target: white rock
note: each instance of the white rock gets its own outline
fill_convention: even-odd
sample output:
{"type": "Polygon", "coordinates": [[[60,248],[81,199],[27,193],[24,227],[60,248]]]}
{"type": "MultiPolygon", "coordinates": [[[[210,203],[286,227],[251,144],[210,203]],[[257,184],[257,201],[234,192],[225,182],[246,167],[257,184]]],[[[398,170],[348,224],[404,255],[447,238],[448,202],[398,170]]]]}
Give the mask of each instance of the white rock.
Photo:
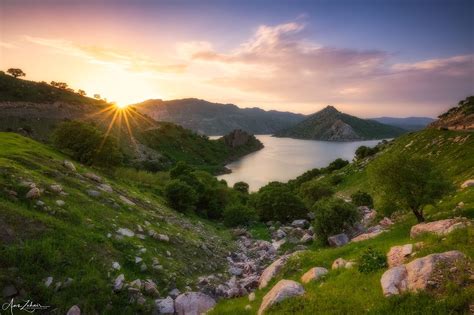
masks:
{"type": "Polygon", "coordinates": [[[263,314],[267,309],[276,304],[286,299],[293,297],[302,295],[305,293],[304,289],[301,284],[291,280],[281,280],[263,297],[262,302],[258,311],[258,315],[263,314]]]}
{"type": "Polygon", "coordinates": [[[96,182],[97,182],[101,183],[102,182],[102,178],[99,176],[93,173],[85,173],[83,176],[96,182]]]}
{"type": "Polygon", "coordinates": [[[134,232],[127,228],[120,228],[117,230],[117,234],[124,236],[131,237],[132,237],[136,234],[134,232]]]}
{"type": "Polygon", "coordinates": [[[51,186],[50,184],[50,189],[49,189],[50,191],[58,194],[62,192],[63,189],[61,185],[57,184],[52,184],[51,186]]]}
{"type": "Polygon", "coordinates": [[[309,224],[308,220],[304,219],[299,219],[301,220],[295,220],[291,223],[291,227],[292,226],[296,228],[305,228],[309,226],[309,224]]]}
{"type": "Polygon", "coordinates": [[[56,204],[61,207],[65,205],[65,202],[62,200],[56,200],[56,204]]]}
{"type": "Polygon", "coordinates": [[[97,188],[105,192],[112,193],[113,191],[112,187],[110,185],[106,184],[101,184],[97,186],[97,188]]]}
{"type": "Polygon", "coordinates": [[[112,264],[112,268],[116,270],[120,270],[121,268],[120,264],[117,262],[113,262],[112,264]]]}
{"type": "Polygon", "coordinates": [[[68,169],[71,171],[76,172],[76,168],[73,163],[67,160],[64,160],[63,165],[68,169]]]}
{"type": "Polygon", "coordinates": [[[174,301],[169,295],[167,298],[163,299],[159,299],[155,300],[155,309],[157,314],[174,314],[175,311],[174,306],[174,301]]]}
{"type": "Polygon", "coordinates": [[[47,277],[44,282],[44,284],[46,287],[50,287],[50,285],[51,285],[53,281],[53,277],[49,276],[51,277],[47,277]]]}
{"type": "Polygon", "coordinates": [[[248,298],[250,302],[254,301],[256,297],[254,292],[251,292],[248,296],[248,298]]]}
{"type": "Polygon", "coordinates": [[[143,259],[142,258],[137,256],[136,258],[135,256],[135,263],[137,264],[143,261],[143,259]]]}
{"type": "Polygon", "coordinates": [[[325,275],[329,272],[328,271],[326,268],[320,267],[314,267],[309,270],[301,277],[301,281],[304,283],[308,283],[312,281],[316,281],[320,279],[325,275]]]}
{"type": "Polygon", "coordinates": [[[126,205],[133,206],[135,205],[135,203],[124,196],[120,195],[119,198],[122,202],[126,204],[126,205]]]}
{"type": "Polygon", "coordinates": [[[66,315],[81,315],[81,311],[79,307],[80,306],[75,305],[71,307],[68,311],[66,315]]]}
{"type": "Polygon", "coordinates": [[[416,237],[421,234],[426,233],[433,233],[439,235],[445,235],[450,233],[456,229],[460,228],[464,228],[472,224],[466,219],[454,219],[449,219],[441,220],[427,223],[423,222],[411,227],[410,236],[412,238],[416,237]]]}
{"type": "Polygon", "coordinates": [[[179,315],[197,315],[205,313],[214,307],[216,303],[214,299],[207,295],[199,292],[188,292],[178,296],[175,301],[175,312],[179,315]]]}
{"type": "Polygon", "coordinates": [[[115,279],[114,284],[114,291],[118,291],[122,289],[123,287],[124,282],[125,278],[124,274],[121,274],[115,279]]]}
{"type": "Polygon", "coordinates": [[[35,199],[39,198],[41,194],[40,190],[36,187],[33,187],[27,192],[26,197],[28,199],[35,199]]]}
{"type": "Polygon", "coordinates": [[[330,246],[335,247],[339,247],[344,245],[348,243],[349,242],[349,238],[348,237],[345,233],[340,233],[342,234],[339,234],[328,237],[328,242],[330,246]]]}

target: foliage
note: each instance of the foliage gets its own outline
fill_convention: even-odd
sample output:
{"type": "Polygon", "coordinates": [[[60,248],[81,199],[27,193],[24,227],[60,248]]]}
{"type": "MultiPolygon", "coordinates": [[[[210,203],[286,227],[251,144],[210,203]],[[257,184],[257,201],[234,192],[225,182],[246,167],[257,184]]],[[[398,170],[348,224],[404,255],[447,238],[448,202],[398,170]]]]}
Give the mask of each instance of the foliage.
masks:
{"type": "Polygon", "coordinates": [[[357,206],[362,206],[373,207],[373,201],[372,197],[368,193],[358,190],[358,191],[352,194],[351,197],[352,203],[356,205],[357,206]]]}
{"type": "Polygon", "coordinates": [[[386,267],[387,266],[386,257],[384,253],[379,250],[372,249],[371,247],[368,247],[361,255],[358,260],[358,270],[362,273],[370,273],[386,267]]]}
{"type": "Polygon", "coordinates": [[[81,96],[85,96],[86,94],[86,92],[84,90],[80,89],[78,89],[77,94],[79,94],[81,96]]]}
{"type": "Polygon", "coordinates": [[[440,199],[450,190],[450,184],[445,177],[435,166],[431,161],[425,158],[417,157],[411,157],[401,154],[396,156],[390,155],[386,155],[375,161],[369,169],[369,176],[373,186],[381,192],[382,200],[387,203],[392,202],[396,204],[402,209],[410,209],[414,214],[419,222],[424,222],[423,207],[440,199]]]}
{"type": "Polygon", "coordinates": [[[308,207],[310,207],[317,201],[323,198],[332,196],[334,194],[334,190],[326,183],[318,181],[310,181],[302,184],[299,191],[300,196],[302,197],[308,207]]]}
{"type": "Polygon", "coordinates": [[[349,164],[349,161],[338,158],[330,163],[328,167],[326,167],[326,170],[330,172],[341,169],[342,168],[349,164]]]}
{"type": "Polygon", "coordinates": [[[277,182],[272,182],[261,188],[252,200],[261,220],[266,221],[273,220],[282,222],[288,222],[297,219],[305,218],[307,214],[307,209],[301,199],[290,190],[287,185],[277,182]]]}
{"type": "Polygon", "coordinates": [[[379,151],[379,148],[377,146],[373,147],[361,146],[356,149],[355,154],[356,159],[359,160],[363,159],[369,156],[371,156],[375,154],[379,151]]]}
{"type": "Polygon", "coordinates": [[[167,184],[165,188],[165,196],[169,203],[172,208],[178,211],[182,212],[186,212],[191,211],[195,209],[195,205],[197,201],[197,195],[195,190],[191,186],[184,182],[180,180],[174,179],[167,184]]]}
{"type": "Polygon", "coordinates": [[[233,189],[237,191],[242,193],[247,194],[249,193],[249,186],[246,182],[240,181],[238,182],[237,182],[233,185],[233,189]]]}
{"type": "Polygon", "coordinates": [[[342,181],[343,183],[344,177],[340,174],[335,174],[331,176],[330,175],[329,180],[330,184],[335,185],[337,185],[341,183],[342,181]]]}
{"type": "Polygon", "coordinates": [[[171,169],[170,170],[170,177],[173,179],[175,179],[183,175],[188,175],[195,169],[183,161],[178,161],[175,166],[171,169]]]}
{"type": "Polygon", "coordinates": [[[64,90],[68,89],[68,84],[64,82],[61,82],[51,81],[50,85],[59,89],[64,89],[64,90]]]}
{"type": "Polygon", "coordinates": [[[102,132],[93,125],[75,121],[68,121],[60,124],[55,130],[52,136],[54,144],[59,148],[71,153],[74,158],[80,162],[89,165],[107,166],[107,167],[120,165],[123,159],[123,155],[119,148],[116,139],[110,136],[106,137],[102,132]]]}
{"type": "Polygon", "coordinates": [[[7,71],[7,73],[11,74],[13,77],[18,78],[16,77],[26,76],[26,75],[21,69],[17,68],[9,68],[7,71]]]}
{"type": "Polygon", "coordinates": [[[337,198],[332,198],[330,199],[324,199],[315,203],[311,210],[314,212],[315,217],[313,222],[313,226],[316,234],[323,242],[327,242],[327,238],[330,236],[341,233],[346,229],[354,225],[359,220],[360,216],[359,212],[353,204],[345,202],[344,200],[337,198]]]}
{"type": "Polygon", "coordinates": [[[233,204],[235,205],[230,205],[225,208],[223,214],[224,225],[231,227],[240,226],[248,226],[249,224],[258,220],[258,216],[253,209],[245,205],[239,204],[233,204]]]}

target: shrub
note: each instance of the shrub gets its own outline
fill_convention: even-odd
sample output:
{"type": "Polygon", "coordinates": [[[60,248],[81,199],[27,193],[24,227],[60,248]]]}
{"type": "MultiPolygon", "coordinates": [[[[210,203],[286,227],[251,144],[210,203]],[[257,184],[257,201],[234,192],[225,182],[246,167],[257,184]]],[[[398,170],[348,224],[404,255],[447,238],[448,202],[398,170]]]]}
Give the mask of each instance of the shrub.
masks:
{"type": "Polygon", "coordinates": [[[344,179],[345,178],[341,175],[339,174],[336,174],[332,175],[329,179],[330,183],[333,185],[337,185],[341,183],[344,179]]]}
{"type": "Polygon", "coordinates": [[[355,156],[357,160],[363,159],[363,158],[374,155],[375,154],[379,151],[378,148],[379,147],[373,147],[373,148],[365,146],[361,146],[359,147],[358,147],[355,153],[355,156]]]}
{"type": "Polygon", "coordinates": [[[254,203],[261,220],[266,221],[274,220],[282,222],[288,222],[297,219],[305,218],[307,214],[307,210],[301,199],[296,195],[284,184],[277,182],[273,182],[261,188],[254,198],[255,198],[254,203]]]}
{"type": "Polygon", "coordinates": [[[307,206],[311,207],[315,202],[325,197],[331,197],[334,193],[333,189],[327,184],[319,181],[309,181],[301,185],[300,190],[300,195],[305,202],[307,206]]]}
{"type": "Polygon", "coordinates": [[[122,165],[123,155],[115,138],[110,136],[106,137],[101,131],[91,124],[74,121],[68,121],[60,124],[55,130],[52,137],[54,143],[57,147],[66,151],[72,154],[73,158],[84,164],[102,166],[106,167],[122,165]]]}
{"type": "Polygon", "coordinates": [[[361,273],[365,273],[365,274],[373,272],[386,267],[387,266],[386,257],[384,253],[380,251],[368,247],[362,254],[358,260],[358,269],[361,273]]]}
{"type": "Polygon", "coordinates": [[[168,201],[169,205],[174,209],[178,211],[183,212],[191,211],[195,209],[195,205],[197,201],[197,196],[195,191],[193,188],[183,181],[174,179],[167,184],[165,188],[165,196],[168,201]]]}
{"type": "Polygon", "coordinates": [[[237,182],[233,185],[233,189],[242,193],[247,194],[249,193],[249,185],[246,183],[242,181],[238,182],[237,182]]]}
{"type": "Polygon", "coordinates": [[[359,212],[353,204],[348,203],[341,199],[335,198],[331,199],[324,199],[315,203],[312,209],[315,216],[313,223],[313,225],[315,232],[318,237],[326,242],[328,237],[337,234],[341,233],[346,229],[353,226],[360,218],[359,212]]]}
{"type": "Polygon", "coordinates": [[[373,200],[371,196],[367,193],[359,190],[351,195],[352,203],[356,205],[357,206],[362,206],[373,207],[373,200]]]}
{"type": "Polygon", "coordinates": [[[344,167],[349,164],[349,161],[339,158],[330,163],[328,167],[326,167],[326,170],[330,172],[340,169],[344,167]]]}
{"type": "Polygon", "coordinates": [[[224,210],[223,214],[224,224],[229,227],[242,226],[248,225],[258,219],[257,215],[253,209],[247,206],[240,204],[235,204],[233,205],[227,206],[224,210]]]}
{"type": "Polygon", "coordinates": [[[183,175],[189,175],[194,169],[189,165],[186,162],[180,161],[176,163],[176,164],[170,171],[170,177],[173,179],[175,179],[183,175]]]}

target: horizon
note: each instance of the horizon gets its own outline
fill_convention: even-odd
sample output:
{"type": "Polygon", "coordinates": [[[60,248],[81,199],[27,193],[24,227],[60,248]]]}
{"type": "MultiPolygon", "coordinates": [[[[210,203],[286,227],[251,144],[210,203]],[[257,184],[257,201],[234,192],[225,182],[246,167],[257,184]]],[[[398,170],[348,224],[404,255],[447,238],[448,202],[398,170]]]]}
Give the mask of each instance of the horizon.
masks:
{"type": "Polygon", "coordinates": [[[360,117],[436,117],[474,92],[474,49],[472,39],[472,21],[469,13],[474,6],[471,1],[457,0],[447,4],[442,1],[422,2],[335,1],[297,2],[243,1],[238,3],[227,1],[203,1],[199,3],[188,1],[70,1],[63,3],[55,0],[39,3],[21,0],[1,2],[2,16],[0,46],[0,68],[18,67],[26,72],[28,80],[65,81],[73,88],[86,90],[88,97],[97,93],[121,105],[137,103],[150,99],[173,99],[196,98],[216,103],[235,104],[240,108],[253,108],[311,114],[331,104],[343,112],[360,117]]]}

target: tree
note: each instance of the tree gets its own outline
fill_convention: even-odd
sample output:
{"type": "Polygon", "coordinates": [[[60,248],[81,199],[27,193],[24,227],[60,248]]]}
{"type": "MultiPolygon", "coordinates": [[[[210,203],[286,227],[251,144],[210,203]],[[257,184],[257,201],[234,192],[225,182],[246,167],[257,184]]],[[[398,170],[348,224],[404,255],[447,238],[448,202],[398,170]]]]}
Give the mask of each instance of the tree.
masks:
{"type": "Polygon", "coordinates": [[[223,214],[224,224],[229,227],[242,226],[248,225],[252,222],[257,220],[258,218],[254,210],[247,206],[240,204],[232,204],[234,205],[227,206],[224,210],[223,214]]]}
{"type": "Polygon", "coordinates": [[[173,179],[175,179],[183,175],[188,175],[195,170],[192,167],[185,162],[183,161],[178,161],[174,167],[170,170],[170,177],[173,179]]]}
{"type": "Polygon", "coordinates": [[[68,88],[68,84],[64,82],[60,82],[53,81],[52,80],[50,84],[54,87],[55,87],[59,89],[67,90],[68,88]]]}
{"type": "Polygon", "coordinates": [[[355,156],[357,160],[359,160],[369,156],[371,156],[377,153],[378,151],[378,147],[373,147],[373,148],[365,146],[362,146],[358,147],[355,153],[355,156]]]}
{"type": "Polygon", "coordinates": [[[308,207],[310,207],[317,201],[323,198],[332,196],[334,193],[333,189],[326,183],[318,181],[310,181],[302,184],[300,188],[300,195],[303,199],[308,207]]]}
{"type": "Polygon", "coordinates": [[[339,158],[330,163],[328,167],[326,167],[326,170],[330,172],[340,169],[349,164],[349,161],[339,158]]]}
{"type": "Polygon", "coordinates": [[[183,212],[191,211],[195,209],[195,205],[197,201],[197,196],[195,190],[190,186],[186,183],[180,180],[174,179],[167,184],[165,188],[165,196],[169,203],[172,208],[178,211],[183,212]]]}
{"type": "Polygon", "coordinates": [[[98,100],[102,99],[101,98],[101,95],[99,94],[94,94],[93,97],[98,100]]]}
{"type": "Polygon", "coordinates": [[[431,204],[440,199],[450,190],[451,185],[446,178],[435,166],[430,160],[418,157],[409,157],[401,154],[399,155],[386,155],[378,159],[369,169],[369,175],[372,185],[381,192],[382,203],[393,203],[398,207],[402,209],[410,209],[416,217],[419,223],[425,220],[423,212],[424,206],[431,204]]]}
{"type": "Polygon", "coordinates": [[[360,214],[357,209],[353,204],[345,202],[344,200],[338,198],[324,199],[315,203],[312,209],[315,215],[313,225],[316,235],[326,243],[328,237],[333,235],[338,234],[351,227],[360,219],[360,214]]]}
{"type": "Polygon", "coordinates": [[[84,90],[80,89],[78,89],[77,93],[81,96],[85,96],[86,94],[86,92],[84,90]]]}
{"type": "Polygon", "coordinates": [[[359,190],[358,191],[352,194],[351,197],[352,203],[356,205],[357,206],[362,206],[373,207],[373,200],[371,196],[367,193],[359,190]]]}
{"type": "Polygon", "coordinates": [[[233,186],[233,189],[237,191],[242,193],[247,194],[249,193],[249,185],[246,183],[242,181],[238,181],[240,182],[236,182],[233,186]]]}
{"type": "Polygon", "coordinates": [[[13,77],[18,78],[16,77],[21,77],[26,76],[26,72],[25,74],[21,69],[17,68],[9,68],[7,71],[7,73],[11,74],[13,77]]]}

